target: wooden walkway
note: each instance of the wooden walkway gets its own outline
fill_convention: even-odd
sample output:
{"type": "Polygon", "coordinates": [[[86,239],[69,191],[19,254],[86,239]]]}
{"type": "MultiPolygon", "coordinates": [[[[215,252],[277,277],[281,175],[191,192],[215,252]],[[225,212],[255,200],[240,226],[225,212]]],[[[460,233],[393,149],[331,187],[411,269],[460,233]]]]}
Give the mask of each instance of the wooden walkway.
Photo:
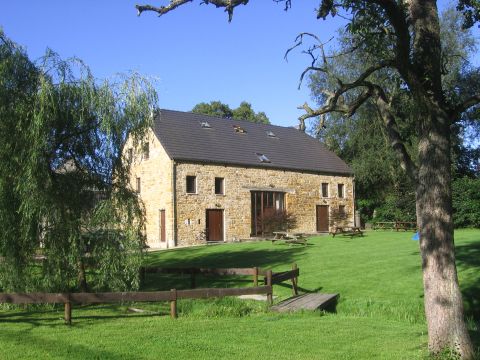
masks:
{"type": "Polygon", "coordinates": [[[327,307],[336,301],[340,294],[338,294],[307,293],[287,299],[283,301],[278,304],[271,307],[271,311],[282,312],[288,312],[302,310],[314,310],[323,309],[327,307]]]}

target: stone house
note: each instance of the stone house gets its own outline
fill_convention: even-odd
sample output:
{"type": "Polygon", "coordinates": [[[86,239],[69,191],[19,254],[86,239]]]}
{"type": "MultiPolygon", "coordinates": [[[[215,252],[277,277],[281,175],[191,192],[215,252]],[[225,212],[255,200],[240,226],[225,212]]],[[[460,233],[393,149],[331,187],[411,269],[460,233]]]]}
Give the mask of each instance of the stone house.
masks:
{"type": "Polygon", "coordinates": [[[264,219],[269,214],[284,210],[296,217],[296,228],[290,231],[306,233],[327,232],[335,225],[352,226],[354,222],[354,178],[349,166],[314,138],[294,128],[261,124],[169,110],[161,110],[156,117],[143,149],[134,149],[128,140],[124,149],[132,160],[131,183],[143,201],[146,212],[146,233],[148,245],[159,249],[218,241],[230,242],[248,238],[262,236],[264,219]]]}

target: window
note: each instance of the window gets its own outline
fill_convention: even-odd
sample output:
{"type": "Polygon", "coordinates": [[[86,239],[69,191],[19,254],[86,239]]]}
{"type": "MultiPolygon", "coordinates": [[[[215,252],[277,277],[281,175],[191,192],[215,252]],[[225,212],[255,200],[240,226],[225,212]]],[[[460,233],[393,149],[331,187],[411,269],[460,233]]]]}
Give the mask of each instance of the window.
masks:
{"type": "Polygon", "coordinates": [[[148,160],[149,158],[149,144],[148,142],[144,144],[143,150],[143,154],[144,160],[148,160]]]}
{"type": "Polygon", "coordinates": [[[133,158],[133,148],[129,148],[128,151],[128,155],[127,155],[129,163],[130,162],[132,162],[133,158]]]}
{"type": "Polygon", "coordinates": [[[326,197],[330,196],[328,194],[328,185],[330,184],[326,183],[322,183],[321,185],[321,189],[322,197],[328,198],[326,197]]]}
{"type": "Polygon", "coordinates": [[[268,157],[264,154],[258,153],[256,153],[257,156],[260,161],[260,162],[265,163],[269,163],[271,162],[268,157]]]}
{"type": "Polygon", "coordinates": [[[196,176],[186,176],[186,192],[188,193],[195,194],[196,192],[196,176]]]}
{"type": "Polygon", "coordinates": [[[240,126],[238,125],[233,125],[234,130],[236,133],[245,134],[246,132],[246,130],[240,126]]]}
{"type": "Polygon", "coordinates": [[[215,180],[215,194],[219,195],[223,195],[224,193],[224,178],[216,177],[215,180]]]}
{"type": "Polygon", "coordinates": [[[136,180],[136,192],[139,193],[141,192],[141,181],[140,177],[137,177],[136,180]]]}
{"type": "Polygon", "coordinates": [[[345,205],[339,205],[339,207],[338,212],[340,217],[343,218],[346,216],[345,205]]]}
{"type": "Polygon", "coordinates": [[[338,184],[338,197],[340,198],[344,198],[344,184],[338,184]]]}

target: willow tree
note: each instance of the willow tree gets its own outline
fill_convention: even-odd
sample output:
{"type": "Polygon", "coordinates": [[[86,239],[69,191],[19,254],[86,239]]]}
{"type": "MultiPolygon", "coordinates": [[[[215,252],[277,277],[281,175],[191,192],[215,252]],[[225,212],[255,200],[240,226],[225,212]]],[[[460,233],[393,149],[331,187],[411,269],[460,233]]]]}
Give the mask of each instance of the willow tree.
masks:
{"type": "Polygon", "coordinates": [[[122,155],[122,147],[128,135],[140,143],[150,125],[152,109],[156,107],[157,96],[150,83],[136,73],[104,81],[96,80],[85,65],[77,59],[65,61],[49,50],[36,64],[32,62],[19,46],[0,34],[0,144],[0,222],[2,230],[0,241],[0,287],[4,291],[19,291],[40,290],[65,291],[77,288],[86,289],[85,264],[90,263],[92,271],[88,275],[94,288],[119,290],[137,287],[143,242],[142,232],[144,217],[141,203],[129,183],[129,161],[122,155]]]}
{"type": "MultiPolygon", "coordinates": [[[[451,168],[451,131],[461,118],[462,114],[480,102],[480,93],[470,85],[462,88],[460,82],[445,89],[442,85],[444,65],[448,59],[443,55],[437,1],[431,0],[321,0],[316,14],[319,19],[341,15],[347,23],[346,30],[352,36],[351,53],[361,48],[370,55],[373,64],[362,72],[347,81],[340,79],[328,65],[329,56],[322,51],[324,47],[320,41],[313,48],[320,50],[320,64],[316,61],[306,70],[324,73],[336,80],[336,87],[327,93],[323,104],[317,108],[304,104],[305,114],[298,119],[303,130],[307,119],[334,113],[351,116],[369,100],[373,101],[380,116],[392,147],[401,166],[415,184],[417,221],[420,231],[420,248],[422,259],[425,307],[428,329],[430,350],[435,353],[449,347],[465,359],[473,358],[473,349],[464,318],[463,304],[456,271],[452,215],[451,168]],[[414,158],[409,154],[404,140],[398,130],[404,121],[397,97],[397,93],[375,81],[373,75],[386,69],[391,70],[392,75],[389,81],[396,81],[411,97],[416,111],[415,120],[418,142],[414,158]]],[[[465,15],[465,27],[473,26],[480,18],[480,6],[478,1],[457,0],[458,9],[465,15]]],[[[166,6],[137,5],[138,15],[147,10],[163,15],[193,0],[170,0],[166,6]]],[[[248,4],[248,0],[206,0],[202,2],[225,9],[231,21],[235,7],[248,4]]],[[[298,38],[300,44],[303,39],[313,34],[304,34],[298,38]]],[[[286,9],[292,4],[293,0],[285,0],[286,9]]]]}

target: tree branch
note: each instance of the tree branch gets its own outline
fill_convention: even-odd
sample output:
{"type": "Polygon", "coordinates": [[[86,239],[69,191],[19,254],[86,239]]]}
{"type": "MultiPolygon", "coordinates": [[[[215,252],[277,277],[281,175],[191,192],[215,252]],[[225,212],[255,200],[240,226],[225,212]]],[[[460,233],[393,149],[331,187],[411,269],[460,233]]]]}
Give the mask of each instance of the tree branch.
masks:
{"type": "MultiPolygon", "coordinates": [[[[180,6],[193,1],[194,0],[170,0],[169,4],[165,6],[161,6],[157,7],[149,5],[136,5],[137,15],[139,16],[145,11],[157,12],[159,16],[163,15],[175,9],[180,6]]],[[[213,4],[218,8],[223,7],[229,16],[229,23],[233,17],[233,9],[239,5],[246,5],[250,0],[203,0],[200,4],[213,4]]]]}
{"type": "Polygon", "coordinates": [[[403,140],[397,129],[397,126],[395,118],[390,109],[390,104],[387,100],[386,95],[381,87],[373,84],[375,95],[377,108],[382,119],[383,119],[384,125],[392,147],[396,154],[402,168],[413,181],[416,181],[418,170],[407,151],[403,140]]]}
{"type": "Polygon", "coordinates": [[[468,98],[461,103],[456,106],[449,112],[449,116],[452,123],[454,123],[458,121],[460,117],[460,115],[471,107],[480,104],[480,94],[476,94],[468,98]]]}

